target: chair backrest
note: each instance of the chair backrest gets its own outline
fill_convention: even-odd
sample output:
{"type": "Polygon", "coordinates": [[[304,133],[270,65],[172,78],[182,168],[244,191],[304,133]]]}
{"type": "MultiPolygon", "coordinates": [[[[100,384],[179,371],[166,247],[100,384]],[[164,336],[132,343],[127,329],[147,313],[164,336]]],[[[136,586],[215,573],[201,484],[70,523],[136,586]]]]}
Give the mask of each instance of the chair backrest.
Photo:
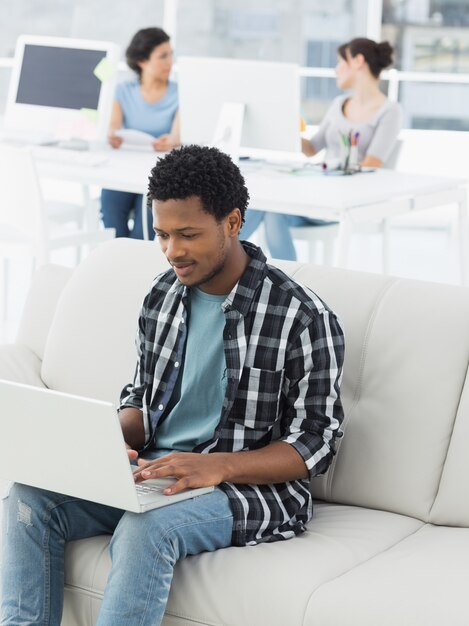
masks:
{"type": "Polygon", "coordinates": [[[400,132],[399,137],[401,144],[394,167],[397,171],[421,174],[428,174],[437,176],[461,178],[469,180],[469,132],[463,131],[423,130],[415,129],[405,129],[400,132]]]}
{"type": "Polygon", "coordinates": [[[400,155],[403,144],[403,140],[399,137],[396,142],[391,153],[384,163],[383,167],[387,169],[395,169],[400,155]]]}
{"type": "Polygon", "coordinates": [[[3,241],[23,240],[32,244],[36,249],[36,254],[40,254],[47,246],[47,224],[43,200],[33,156],[30,149],[0,145],[0,235],[3,241]]]}

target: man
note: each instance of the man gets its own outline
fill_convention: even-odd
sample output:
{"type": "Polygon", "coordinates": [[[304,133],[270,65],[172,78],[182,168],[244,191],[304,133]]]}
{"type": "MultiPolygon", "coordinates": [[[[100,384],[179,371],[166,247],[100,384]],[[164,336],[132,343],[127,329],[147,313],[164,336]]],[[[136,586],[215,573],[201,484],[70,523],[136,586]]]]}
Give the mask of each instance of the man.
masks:
{"type": "Polygon", "coordinates": [[[62,609],[64,541],[105,533],[113,533],[111,544],[112,567],[97,625],[101,626],[161,624],[176,561],[188,555],[226,547],[287,539],[303,531],[313,512],[308,486],[310,477],[325,472],[330,464],[343,415],[339,395],[343,356],[343,335],[336,317],[317,296],[266,263],[263,253],[253,245],[238,239],[249,197],[240,172],[228,156],[213,148],[190,146],[174,151],[159,161],[150,176],[149,195],[152,201],[154,229],[171,268],[157,277],[144,301],[139,322],[138,361],[134,382],[122,391],[120,418],[130,460],[140,457],[135,481],[171,476],[177,480],[166,493],[175,493],[188,487],[215,486],[214,492],[139,515],[16,484],[8,501],[19,501],[31,510],[30,525],[18,522],[16,506],[6,507],[8,533],[4,536],[3,624],[59,624],[62,609]]]}

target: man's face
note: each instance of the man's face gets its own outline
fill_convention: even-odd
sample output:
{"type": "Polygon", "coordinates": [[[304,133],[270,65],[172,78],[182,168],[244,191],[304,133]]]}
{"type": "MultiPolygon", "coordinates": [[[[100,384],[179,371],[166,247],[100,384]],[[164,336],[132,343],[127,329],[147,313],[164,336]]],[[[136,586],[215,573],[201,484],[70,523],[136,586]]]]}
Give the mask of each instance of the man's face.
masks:
{"type": "Polygon", "coordinates": [[[153,226],[162,250],[175,272],[180,282],[189,287],[198,286],[208,293],[229,293],[224,291],[223,271],[232,248],[233,234],[229,215],[218,223],[212,214],[203,211],[200,199],[195,196],[182,200],[153,201],[153,226]]]}

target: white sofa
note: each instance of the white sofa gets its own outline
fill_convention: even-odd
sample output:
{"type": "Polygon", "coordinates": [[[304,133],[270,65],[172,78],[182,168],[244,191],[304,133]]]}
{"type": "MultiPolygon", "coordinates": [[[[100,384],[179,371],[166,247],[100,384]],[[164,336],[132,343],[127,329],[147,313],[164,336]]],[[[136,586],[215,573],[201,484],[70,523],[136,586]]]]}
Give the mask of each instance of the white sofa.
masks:
{"type": "MultiPolygon", "coordinates": [[[[314,517],[306,533],[289,541],[243,548],[234,547],[189,558],[177,565],[164,626],[301,626],[465,626],[469,625],[469,394],[466,380],[469,352],[469,291],[461,288],[278,261],[285,270],[315,290],[343,319],[346,335],[346,361],[343,388],[345,436],[327,476],[314,481],[311,488],[317,501],[314,517]]],[[[16,344],[0,348],[0,377],[118,402],[120,387],[131,379],[135,363],[134,338],[139,307],[153,277],[167,265],[156,244],[121,239],[101,245],[74,271],[49,265],[38,272],[28,299],[16,344]]],[[[69,626],[94,624],[110,565],[105,536],[68,544],[66,556],[66,603],[63,623],[69,626]]]]}

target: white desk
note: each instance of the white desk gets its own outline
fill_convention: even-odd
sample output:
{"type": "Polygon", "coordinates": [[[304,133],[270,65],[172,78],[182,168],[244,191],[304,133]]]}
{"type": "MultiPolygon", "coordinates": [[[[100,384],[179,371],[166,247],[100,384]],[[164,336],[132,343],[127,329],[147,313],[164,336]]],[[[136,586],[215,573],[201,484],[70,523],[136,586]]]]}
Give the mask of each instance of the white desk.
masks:
{"type": "MultiPolygon", "coordinates": [[[[74,164],[66,162],[61,162],[43,159],[39,155],[36,160],[39,174],[44,177],[75,182],[83,184],[95,185],[116,190],[137,193],[146,193],[150,171],[156,164],[158,157],[156,152],[133,152],[129,150],[115,150],[109,149],[102,153],[107,159],[104,163],[97,165],[74,164]]],[[[41,146],[41,151],[35,154],[45,153],[45,148],[41,146]]]]}
{"type": "MultiPolygon", "coordinates": [[[[38,172],[41,177],[78,183],[84,186],[84,195],[89,202],[88,186],[93,185],[114,190],[142,194],[147,193],[149,173],[156,164],[158,157],[157,153],[148,151],[137,152],[124,149],[119,150],[107,149],[100,153],[107,159],[99,165],[87,165],[49,160],[40,156],[47,151],[45,146],[35,153],[38,172]]],[[[142,219],[144,238],[148,239],[148,224],[146,219],[142,219]]],[[[142,205],[142,213],[146,214],[146,199],[144,195],[142,205]]]]}
{"type": "MultiPolygon", "coordinates": [[[[251,198],[250,204],[253,208],[331,220],[340,222],[337,264],[346,267],[350,238],[355,226],[360,223],[386,221],[392,216],[451,203],[457,204],[459,213],[459,237],[462,283],[469,284],[468,226],[466,181],[457,179],[408,174],[387,170],[381,170],[349,176],[325,176],[321,172],[295,173],[280,171],[277,167],[264,164],[247,162],[241,166],[251,198]]],[[[55,162],[38,159],[38,171],[41,176],[100,186],[123,191],[146,193],[150,170],[156,163],[158,156],[152,152],[109,151],[107,163],[95,166],[89,166],[55,162]]]]}
{"type": "Polygon", "coordinates": [[[249,166],[243,171],[250,194],[250,202],[253,207],[270,211],[339,221],[339,235],[337,265],[346,267],[351,233],[358,224],[368,222],[385,222],[392,216],[452,203],[458,205],[461,277],[464,285],[469,283],[469,274],[467,196],[466,180],[409,174],[382,169],[367,173],[362,173],[351,176],[326,176],[319,171],[305,169],[295,174],[276,171],[272,168],[249,166]]]}

